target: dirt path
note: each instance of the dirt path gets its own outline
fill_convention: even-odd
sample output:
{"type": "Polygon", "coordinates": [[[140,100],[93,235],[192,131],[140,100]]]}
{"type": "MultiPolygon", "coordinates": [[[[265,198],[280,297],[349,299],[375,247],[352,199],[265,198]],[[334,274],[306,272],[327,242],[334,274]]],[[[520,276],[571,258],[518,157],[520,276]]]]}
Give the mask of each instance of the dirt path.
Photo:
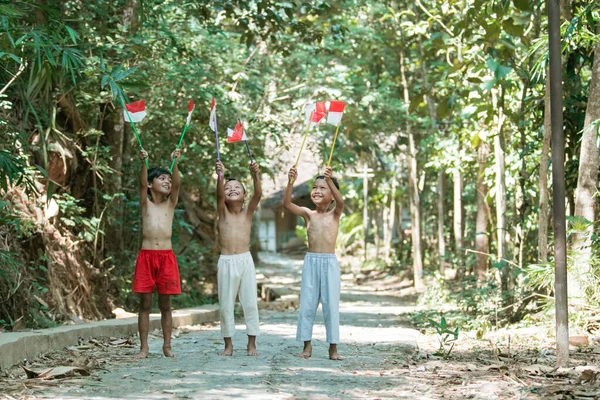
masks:
{"type": "Polygon", "coordinates": [[[162,342],[159,331],[152,332],[150,343],[152,356],[144,360],[134,360],[130,357],[137,352],[137,344],[114,338],[94,341],[66,351],[49,354],[37,362],[37,366],[70,365],[84,366],[93,371],[91,376],[78,376],[54,380],[24,379],[20,370],[3,383],[0,378],[0,399],[36,399],[40,398],[81,399],[325,399],[381,399],[385,398],[418,399],[527,399],[597,398],[596,386],[578,386],[577,391],[593,397],[564,397],[564,387],[572,383],[561,375],[545,376],[552,373],[535,363],[545,362],[531,349],[524,349],[521,355],[534,354],[535,361],[519,362],[519,354],[514,354],[508,359],[487,349],[478,348],[467,338],[460,340],[449,360],[433,356],[436,346],[434,335],[424,336],[409,327],[407,314],[415,309],[406,299],[394,296],[397,290],[384,291],[368,285],[355,285],[348,279],[343,280],[341,311],[341,337],[340,354],[347,358],[341,362],[328,360],[322,314],[319,310],[314,332],[313,357],[307,360],[294,357],[301,349],[301,344],[295,341],[297,311],[293,307],[297,300],[293,294],[299,291],[301,260],[292,260],[279,257],[262,258],[269,264],[259,268],[263,290],[269,297],[276,292],[280,299],[263,305],[260,315],[262,333],[258,340],[259,357],[248,357],[245,352],[246,338],[242,319],[238,319],[238,334],[234,339],[234,357],[217,356],[223,345],[218,323],[179,328],[174,334],[173,346],[177,356],[174,360],[160,356],[162,342]]]}
{"type": "MultiPolygon", "coordinates": [[[[169,359],[160,356],[161,339],[151,334],[150,344],[152,355],[147,360],[135,361],[126,357],[135,352],[135,348],[106,348],[107,353],[98,358],[107,361],[89,377],[74,377],[40,387],[27,391],[30,398],[101,399],[116,398],[155,399],[205,399],[232,398],[255,399],[326,398],[373,398],[398,397],[422,399],[424,387],[415,387],[406,377],[407,355],[416,352],[418,331],[400,326],[401,315],[411,308],[402,305],[397,298],[359,289],[344,282],[341,309],[341,337],[340,354],[348,358],[336,362],[328,359],[322,315],[319,309],[314,333],[313,358],[306,360],[294,357],[301,349],[301,344],[295,341],[297,311],[282,308],[279,302],[270,303],[269,308],[261,310],[261,335],[258,339],[260,357],[248,357],[245,353],[245,340],[243,319],[237,320],[238,333],[234,340],[234,357],[221,357],[217,355],[223,345],[218,325],[184,329],[173,342],[177,358],[169,359]]],[[[258,269],[270,284],[283,285],[292,291],[299,290],[301,262],[277,258],[266,259],[272,265],[258,269]]]]}

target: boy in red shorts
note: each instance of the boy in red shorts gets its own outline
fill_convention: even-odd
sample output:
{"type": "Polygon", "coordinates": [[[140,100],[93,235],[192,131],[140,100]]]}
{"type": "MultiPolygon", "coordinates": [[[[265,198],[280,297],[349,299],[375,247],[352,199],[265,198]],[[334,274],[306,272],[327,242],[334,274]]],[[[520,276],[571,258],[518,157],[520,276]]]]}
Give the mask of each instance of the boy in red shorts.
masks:
{"type": "MultiPolygon", "coordinates": [[[[146,358],[149,352],[148,341],[149,317],[154,289],[156,287],[158,294],[158,303],[161,314],[161,322],[164,340],[163,347],[163,354],[167,357],[174,357],[171,347],[172,319],[171,302],[171,295],[180,294],[180,278],[176,259],[171,247],[172,224],[175,207],[177,203],[180,184],[177,161],[171,173],[167,170],[160,168],[153,168],[148,171],[143,161],[140,179],[140,206],[142,211],[143,243],[136,264],[133,283],[133,293],[140,293],[140,304],[138,320],[138,326],[141,345],[141,349],[135,358],[146,358]]],[[[178,159],[181,151],[177,149],[172,153],[171,158],[178,159]]],[[[148,153],[142,149],[141,154],[142,161],[148,157],[148,153]]]]}

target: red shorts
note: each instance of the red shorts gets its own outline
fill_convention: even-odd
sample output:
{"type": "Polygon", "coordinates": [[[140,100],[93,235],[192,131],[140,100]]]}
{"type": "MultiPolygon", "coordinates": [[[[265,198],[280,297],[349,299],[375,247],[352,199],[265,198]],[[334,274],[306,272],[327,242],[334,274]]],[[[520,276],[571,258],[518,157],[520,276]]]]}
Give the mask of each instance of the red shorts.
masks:
{"type": "Polygon", "coordinates": [[[159,294],[168,294],[172,295],[181,293],[180,284],[180,278],[176,258],[172,250],[152,250],[142,249],[138,256],[134,273],[133,288],[133,293],[153,293],[155,285],[159,294]]]}

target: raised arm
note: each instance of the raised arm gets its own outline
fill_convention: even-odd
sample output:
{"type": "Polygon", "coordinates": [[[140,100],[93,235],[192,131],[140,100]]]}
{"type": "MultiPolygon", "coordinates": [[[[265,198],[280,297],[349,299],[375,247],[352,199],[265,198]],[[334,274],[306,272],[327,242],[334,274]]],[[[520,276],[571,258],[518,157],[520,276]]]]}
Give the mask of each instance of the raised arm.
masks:
{"type": "Polygon", "coordinates": [[[140,154],[140,158],[142,161],[142,167],[140,175],[139,199],[139,203],[141,207],[145,207],[147,203],[148,197],[148,171],[144,160],[148,158],[148,154],[145,150],[141,150],[140,154]]]}
{"type": "Polygon", "coordinates": [[[344,206],[344,201],[339,191],[335,185],[331,178],[332,176],[332,171],[331,167],[326,167],[324,175],[327,183],[332,193],[333,197],[335,201],[335,207],[334,212],[337,217],[341,216],[344,206]]]}
{"type": "Polygon", "coordinates": [[[250,216],[254,213],[258,207],[260,200],[262,196],[262,190],[261,183],[259,177],[259,167],[256,162],[252,162],[250,166],[250,170],[252,175],[254,190],[253,194],[248,205],[247,212],[250,216]]]}
{"type": "Polygon", "coordinates": [[[225,202],[224,181],[224,174],[225,170],[223,165],[221,161],[217,161],[216,168],[218,174],[217,187],[217,210],[220,216],[224,216],[226,208],[225,202]]]}
{"type": "Polygon", "coordinates": [[[171,183],[171,193],[169,198],[171,202],[175,207],[178,201],[178,197],[180,186],[180,178],[178,168],[178,160],[180,156],[180,149],[176,149],[171,155],[171,160],[175,159],[175,163],[171,175],[172,182],[171,183]]]}
{"type": "Polygon", "coordinates": [[[297,171],[295,167],[292,167],[288,174],[288,183],[285,190],[283,198],[283,207],[294,214],[303,217],[305,220],[308,219],[308,212],[309,210],[305,207],[301,207],[293,203],[292,204],[292,199],[293,183],[297,176],[297,171]]]}

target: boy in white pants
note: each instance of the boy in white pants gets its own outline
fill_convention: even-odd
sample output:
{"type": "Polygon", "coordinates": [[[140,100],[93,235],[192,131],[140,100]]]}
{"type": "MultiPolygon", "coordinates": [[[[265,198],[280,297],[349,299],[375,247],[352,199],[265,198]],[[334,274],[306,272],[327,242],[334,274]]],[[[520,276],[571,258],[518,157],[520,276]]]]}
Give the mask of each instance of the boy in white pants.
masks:
{"type": "Polygon", "coordinates": [[[324,175],[315,179],[311,193],[311,199],[316,206],[316,210],[298,206],[291,202],[293,183],[298,174],[296,168],[291,168],[288,174],[289,181],[284,194],[283,206],[295,215],[303,217],[307,226],[308,250],[303,264],[299,317],[296,338],[304,343],[303,351],[297,356],[308,359],[312,354],[312,329],[317,308],[321,299],[326,327],[326,340],[329,345],[329,357],[333,360],[342,360],[337,351],[337,345],[339,341],[339,312],[340,290],[341,286],[339,266],[335,254],[335,246],[340,219],[344,205],[337,182],[332,177],[332,171],[331,167],[326,167],[324,175]],[[332,201],[335,201],[335,207],[330,209],[332,201]]]}
{"type": "Polygon", "coordinates": [[[256,337],[259,332],[256,277],[255,268],[252,257],[249,251],[252,216],[258,207],[262,193],[261,185],[258,176],[258,165],[254,162],[250,165],[254,186],[254,192],[247,207],[243,208],[246,195],[244,186],[237,179],[229,179],[224,183],[224,167],[220,160],[217,164],[218,179],[217,186],[217,206],[219,217],[219,238],[221,249],[221,255],[218,262],[218,292],[220,307],[221,330],[225,343],[224,351],[219,354],[225,356],[232,356],[233,352],[232,336],[235,332],[234,307],[237,295],[243,308],[246,325],[246,332],[248,336],[247,352],[248,356],[258,356],[256,349],[256,337]]]}

